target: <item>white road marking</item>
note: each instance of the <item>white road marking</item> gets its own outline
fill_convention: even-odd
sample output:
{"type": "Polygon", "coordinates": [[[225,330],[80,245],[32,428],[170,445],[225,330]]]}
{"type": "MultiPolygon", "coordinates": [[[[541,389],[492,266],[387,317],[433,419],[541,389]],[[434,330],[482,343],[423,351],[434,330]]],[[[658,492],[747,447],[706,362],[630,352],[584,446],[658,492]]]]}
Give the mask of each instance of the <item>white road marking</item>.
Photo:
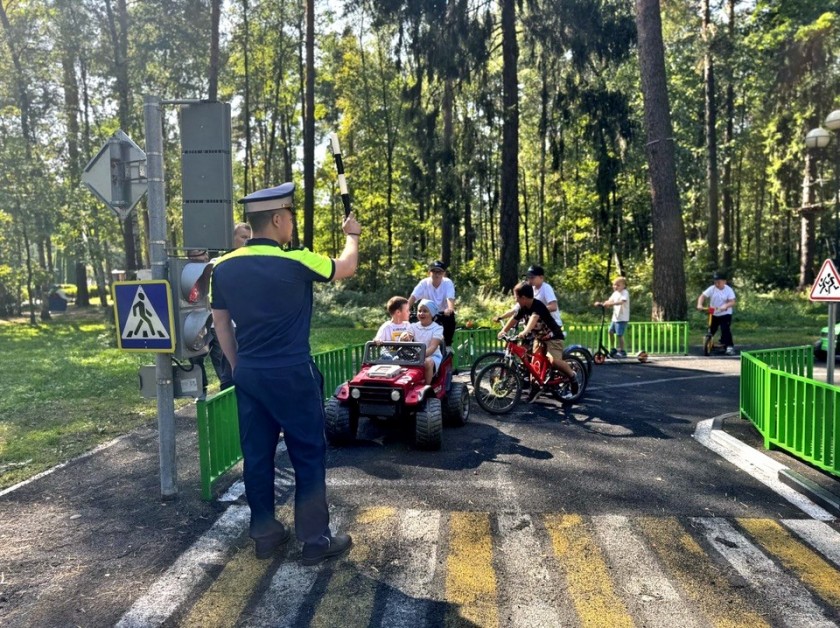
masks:
{"type": "Polygon", "coordinates": [[[548,549],[542,546],[530,515],[518,513],[502,513],[497,516],[499,538],[497,542],[498,551],[503,561],[504,580],[500,582],[509,598],[509,606],[510,626],[561,626],[567,624],[561,618],[554,604],[563,590],[565,583],[558,582],[557,575],[550,567],[554,556],[548,549]]]}
{"type": "Polygon", "coordinates": [[[233,542],[240,536],[247,527],[250,515],[249,508],[242,506],[230,506],[205,534],[200,537],[189,549],[179,556],[175,562],[123,616],[117,624],[117,628],[146,628],[163,624],[187,598],[193,589],[209,578],[207,566],[224,565],[233,542]]]}
{"type": "Polygon", "coordinates": [[[720,430],[712,430],[715,418],[702,421],[697,424],[693,437],[699,442],[768,487],[775,492],[813,518],[824,521],[833,521],[835,517],[803,495],[778,480],[778,471],[787,467],[720,430]]]}
{"type": "MultiPolygon", "coordinates": [[[[283,562],[274,574],[268,588],[254,610],[253,615],[243,619],[242,625],[255,627],[270,626],[278,628],[292,628],[297,625],[297,619],[302,605],[307,595],[314,585],[324,565],[305,567],[293,558],[283,562]]],[[[343,509],[330,507],[331,530],[334,534],[345,522],[346,516],[343,509]]]]}
{"type": "Polygon", "coordinates": [[[653,553],[634,532],[627,517],[622,515],[593,516],[596,538],[608,557],[614,582],[623,584],[617,590],[627,602],[638,625],[656,628],[703,626],[686,612],[687,604],[662,570],[658,561],[653,553]]]}
{"type": "Polygon", "coordinates": [[[821,608],[815,603],[811,594],[798,580],[784,572],[780,568],[728,522],[720,518],[692,518],[703,530],[708,541],[753,588],[768,601],[767,607],[773,609],[784,621],[786,625],[797,626],[809,626],[813,628],[836,628],[836,624],[828,619],[821,608]]]}
{"type": "Polygon", "coordinates": [[[610,390],[619,388],[647,386],[680,381],[700,379],[735,377],[739,377],[739,373],[733,372],[734,373],[714,374],[708,374],[657,379],[658,380],[650,380],[635,382],[631,382],[616,384],[612,384],[600,386],[592,386],[587,388],[587,392],[596,392],[602,390],[610,390]]]}
{"type": "Polygon", "coordinates": [[[840,568],[840,533],[822,521],[795,519],[784,519],[782,523],[824,556],[836,566],[840,568]]]}
{"type": "Polygon", "coordinates": [[[433,598],[433,583],[436,568],[441,515],[439,511],[427,511],[410,509],[400,512],[398,537],[400,560],[395,572],[387,574],[387,583],[390,588],[383,616],[383,626],[393,627],[420,628],[427,625],[427,613],[429,600],[433,598]]]}
{"type": "Polygon", "coordinates": [[[82,460],[111,447],[124,439],[128,435],[122,435],[108,442],[102,444],[78,456],[39,473],[27,479],[0,491],[0,497],[10,493],[20,488],[78,461],[82,460]]]}

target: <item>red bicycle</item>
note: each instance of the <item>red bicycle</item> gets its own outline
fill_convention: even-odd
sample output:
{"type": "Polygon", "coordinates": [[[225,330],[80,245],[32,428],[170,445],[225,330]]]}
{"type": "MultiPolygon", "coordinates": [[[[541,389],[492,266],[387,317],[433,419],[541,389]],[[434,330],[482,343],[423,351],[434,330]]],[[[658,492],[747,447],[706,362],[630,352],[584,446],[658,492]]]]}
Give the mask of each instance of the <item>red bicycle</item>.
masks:
{"type": "Polygon", "coordinates": [[[480,407],[493,414],[503,414],[513,409],[521,399],[524,376],[526,372],[531,386],[538,386],[565,404],[575,403],[582,398],[589,380],[586,367],[581,360],[573,356],[567,356],[563,359],[573,370],[577,384],[577,391],[572,394],[570,378],[557,368],[552,367],[545,350],[545,346],[542,342],[536,352],[528,351],[533,341],[528,339],[521,340],[511,335],[503,338],[506,342],[505,352],[501,359],[482,368],[476,377],[474,384],[474,395],[480,407]]]}

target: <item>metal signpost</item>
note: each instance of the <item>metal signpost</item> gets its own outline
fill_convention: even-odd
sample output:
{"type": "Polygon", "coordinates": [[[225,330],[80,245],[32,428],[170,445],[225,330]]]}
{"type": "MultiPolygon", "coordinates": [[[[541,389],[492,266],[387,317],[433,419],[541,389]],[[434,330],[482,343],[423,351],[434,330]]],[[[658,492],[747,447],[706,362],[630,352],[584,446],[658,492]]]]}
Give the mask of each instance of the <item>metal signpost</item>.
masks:
{"type": "Polygon", "coordinates": [[[840,274],[831,259],[825,259],[812,287],[809,297],[810,301],[821,301],[828,302],[828,338],[827,363],[827,383],[834,385],[834,367],[836,351],[836,335],[837,311],[840,306],[840,274]]]}

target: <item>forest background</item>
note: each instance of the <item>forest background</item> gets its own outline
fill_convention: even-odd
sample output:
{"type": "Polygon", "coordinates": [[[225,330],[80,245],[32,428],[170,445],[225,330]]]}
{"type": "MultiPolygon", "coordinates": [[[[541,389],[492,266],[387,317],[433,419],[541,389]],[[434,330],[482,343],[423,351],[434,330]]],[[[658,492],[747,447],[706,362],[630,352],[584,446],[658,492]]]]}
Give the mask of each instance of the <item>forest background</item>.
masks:
{"type": "MultiPolygon", "coordinates": [[[[530,262],[542,264],[560,296],[608,291],[610,276],[626,274],[635,293],[647,299],[668,279],[654,273],[655,213],[652,208],[640,63],[643,4],[660,14],[669,100],[657,103],[669,110],[678,196],[671,204],[682,225],[658,242],[677,241],[681,313],[708,283],[711,269],[725,269],[740,287],[767,293],[808,288],[822,259],[838,256],[840,217],[837,201],[840,150],[805,151],[804,135],[840,104],[840,3],[823,0],[636,0],[583,0],[354,0],[313,3],[285,0],[0,0],[0,316],[16,316],[59,284],[69,284],[77,305],[108,304],[107,284],[114,271],[148,267],[148,219],[143,202],[124,224],[79,184],[84,165],[118,128],[143,145],[142,95],[220,100],[232,103],[235,197],[288,180],[298,181],[298,241],[333,256],[340,251],[340,204],[333,165],[325,153],[328,133],[339,131],[356,212],[364,227],[359,274],[336,297],[380,305],[392,294],[408,292],[433,258],[445,261],[461,294],[508,290],[530,262]]],[[[181,242],[180,149],[176,109],[164,117],[168,250],[178,255],[181,242]]]]}

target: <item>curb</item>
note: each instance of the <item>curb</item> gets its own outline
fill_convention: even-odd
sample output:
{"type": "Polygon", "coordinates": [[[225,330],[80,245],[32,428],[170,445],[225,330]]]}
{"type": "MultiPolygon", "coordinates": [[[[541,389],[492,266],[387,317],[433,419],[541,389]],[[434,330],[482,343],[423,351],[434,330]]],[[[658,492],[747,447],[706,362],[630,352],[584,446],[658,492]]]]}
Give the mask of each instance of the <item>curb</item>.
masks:
{"type": "Polygon", "coordinates": [[[785,466],[758,450],[727,433],[723,429],[723,421],[728,418],[740,416],[740,412],[732,412],[712,418],[710,427],[709,439],[720,447],[748,462],[767,476],[775,477],[782,484],[792,489],[821,508],[835,516],[840,517],[840,497],[797,472],[785,466]]]}

